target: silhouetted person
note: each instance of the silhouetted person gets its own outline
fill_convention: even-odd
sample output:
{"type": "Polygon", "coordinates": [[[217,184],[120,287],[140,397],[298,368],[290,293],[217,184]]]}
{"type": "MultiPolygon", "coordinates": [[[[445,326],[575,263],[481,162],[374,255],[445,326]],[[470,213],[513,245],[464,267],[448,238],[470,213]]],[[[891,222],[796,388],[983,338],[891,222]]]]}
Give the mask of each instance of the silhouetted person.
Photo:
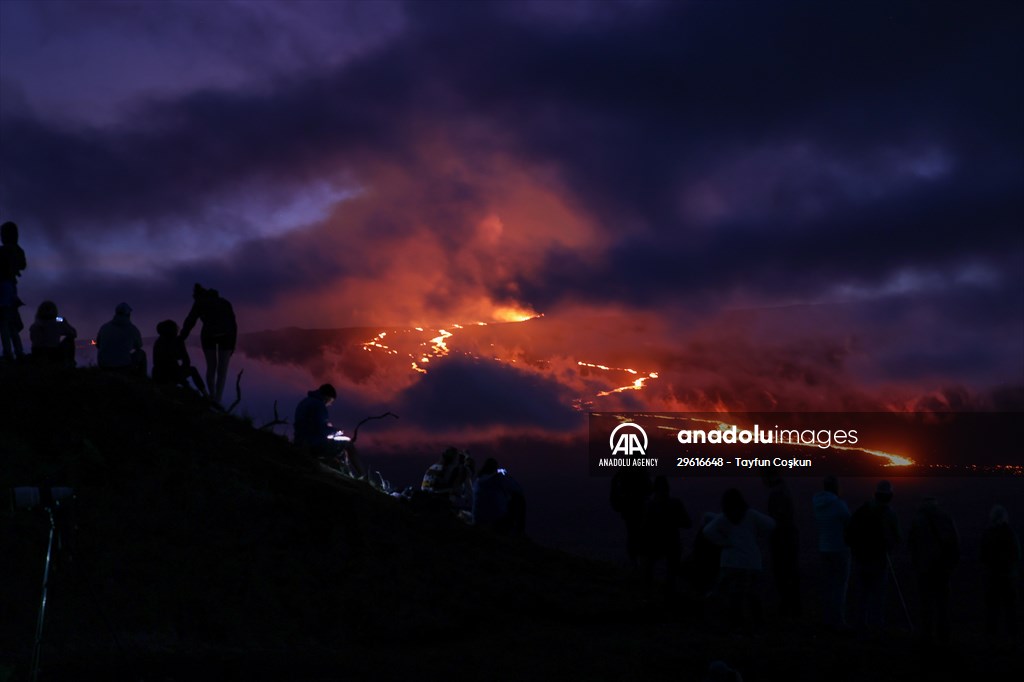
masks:
{"type": "Polygon", "coordinates": [[[852,516],[846,530],[846,541],[851,550],[853,575],[860,588],[860,609],[858,615],[858,625],[866,631],[877,631],[884,625],[886,592],[890,562],[889,554],[898,546],[900,539],[897,517],[890,506],[893,494],[891,482],[883,480],[877,484],[873,501],[866,503],[856,510],[852,516]]]}
{"type": "Polygon", "coordinates": [[[822,583],[822,621],[825,626],[835,629],[842,629],[846,627],[845,606],[850,570],[850,551],[844,540],[846,527],[849,522],[851,515],[846,502],[839,498],[839,482],[835,476],[829,476],[824,479],[823,490],[813,496],[813,512],[818,534],[818,548],[821,561],[822,583]]]}
{"type": "Polygon", "coordinates": [[[1022,555],[1019,539],[1010,524],[1008,511],[1000,505],[994,505],[989,513],[989,524],[981,538],[980,559],[984,572],[986,624],[986,633],[995,637],[1002,633],[1015,635],[1018,629],[1017,614],[1018,589],[1017,584],[1020,574],[1022,555]]]}
{"type": "Polygon", "coordinates": [[[775,529],[776,523],[772,518],[749,507],[739,490],[732,487],[722,495],[722,514],[716,517],[704,528],[703,533],[708,539],[721,547],[720,570],[719,582],[716,591],[724,597],[730,626],[747,629],[760,623],[762,614],[759,595],[762,560],[758,542],[759,536],[767,534],[775,529]]]}
{"type": "Polygon", "coordinates": [[[940,644],[948,642],[950,633],[950,582],[952,574],[960,558],[960,544],[958,532],[952,518],[940,507],[937,499],[929,497],[924,499],[915,516],[908,535],[908,542],[920,596],[921,634],[925,641],[937,640],[940,644]]]}
{"type": "Polygon", "coordinates": [[[611,482],[610,503],[614,511],[618,512],[625,522],[627,555],[631,563],[635,568],[642,549],[643,520],[646,501],[652,492],[651,476],[643,469],[625,468],[615,474],[611,482]]]}
{"type": "Polygon", "coordinates": [[[336,430],[329,419],[328,408],[337,398],[336,389],[330,383],[325,383],[315,390],[308,392],[306,397],[299,402],[295,410],[293,442],[298,445],[307,447],[314,456],[337,469],[348,473],[356,478],[362,478],[365,474],[354,445],[350,443],[340,442],[330,439],[336,430]]]}
{"type": "Polygon", "coordinates": [[[452,494],[457,484],[461,483],[460,478],[460,469],[458,460],[459,452],[456,447],[448,447],[442,453],[438,461],[428,467],[421,481],[421,491],[447,497],[452,494]]]}
{"type": "Polygon", "coordinates": [[[196,282],[193,292],[194,305],[182,325],[181,334],[182,341],[187,338],[198,320],[202,320],[201,343],[207,366],[206,380],[211,396],[217,403],[221,402],[227,376],[229,361],[235,349],[237,340],[237,325],[232,305],[214,289],[206,289],[196,282]]]}
{"type": "Polygon", "coordinates": [[[763,480],[769,491],[766,512],[777,523],[770,536],[769,545],[773,577],[780,600],[780,609],[783,616],[797,619],[801,613],[800,579],[799,570],[799,536],[792,497],[785,483],[775,471],[766,473],[763,480]]]}
{"type": "Polygon", "coordinates": [[[20,334],[24,327],[18,308],[24,304],[18,296],[17,283],[22,271],[27,267],[25,253],[18,244],[19,234],[17,224],[9,221],[0,225],[0,339],[3,349],[3,357],[5,361],[20,360],[24,355],[20,334]]]}
{"type": "Polygon", "coordinates": [[[645,580],[649,587],[653,578],[653,568],[656,561],[666,560],[666,592],[669,596],[673,595],[675,580],[679,572],[682,550],[682,546],[679,534],[680,529],[687,529],[693,526],[683,502],[678,498],[670,496],[669,484],[665,476],[659,475],[654,480],[652,496],[646,501],[643,523],[643,564],[645,580]]]}
{"type": "Polygon", "coordinates": [[[30,337],[32,345],[32,358],[35,363],[48,366],[75,367],[75,339],[78,333],[64,318],[59,316],[56,304],[52,301],[44,301],[39,305],[34,323],[30,326],[30,337]]]}
{"type": "Polygon", "coordinates": [[[158,324],[156,328],[158,335],[153,347],[153,358],[152,377],[155,383],[187,386],[190,378],[201,395],[207,395],[206,388],[196,368],[192,365],[184,342],[179,336],[177,324],[172,320],[165,320],[158,324]]]}
{"type": "Polygon", "coordinates": [[[474,506],[473,511],[474,521],[477,525],[489,528],[499,533],[509,535],[519,535],[525,531],[525,497],[522,487],[503,470],[499,469],[497,461],[491,457],[484,461],[474,485],[474,506]]]}
{"type": "Polygon", "coordinates": [[[451,501],[454,508],[460,511],[471,513],[473,506],[473,487],[476,476],[475,461],[464,451],[460,451],[458,455],[458,466],[461,472],[456,478],[457,482],[453,487],[451,495],[451,501]]]}
{"type": "Polygon", "coordinates": [[[691,585],[698,594],[705,596],[709,594],[716,584],[720,570],[721,548],[707,537],[703,531],[718,515],[711,512],[705,512],[702,516],[701,527],[694,540],[693,550],[690,560],[690,570],[689,574],[691,585]]]}
{"type": "Polygon", "coordinates": [[[101,368],[146,376],[146,357],[143,347],[141,334],[137,327],[130,320],[132,309],[127,303],[122,302],[116,306],[114,318],[101,327],[96,338],[96,343],[98,364],[101,368]]]}

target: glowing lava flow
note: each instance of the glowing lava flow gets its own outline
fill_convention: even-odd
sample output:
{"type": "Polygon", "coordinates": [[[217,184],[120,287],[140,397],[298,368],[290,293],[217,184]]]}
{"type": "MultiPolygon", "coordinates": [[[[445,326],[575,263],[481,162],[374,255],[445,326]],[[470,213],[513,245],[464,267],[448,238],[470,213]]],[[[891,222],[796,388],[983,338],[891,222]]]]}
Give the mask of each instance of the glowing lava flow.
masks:
{"type": "MultiPolygon", "coordinates": [[[[650,379],[658,379],[658,373],[654,372],[649,372],[646,376],[640,377],[634,380],[631,384],[600,392],[596,394],[599,398],[630,390],[642,390],[645,386],[645,382],[650,379]]],[[[617,368],[599,364],[578,361],[577,365],[583,367],[598,369],[604,371],[620,371],[635,375],[640,375],[639,371],[629,368],[617,368]]]]}

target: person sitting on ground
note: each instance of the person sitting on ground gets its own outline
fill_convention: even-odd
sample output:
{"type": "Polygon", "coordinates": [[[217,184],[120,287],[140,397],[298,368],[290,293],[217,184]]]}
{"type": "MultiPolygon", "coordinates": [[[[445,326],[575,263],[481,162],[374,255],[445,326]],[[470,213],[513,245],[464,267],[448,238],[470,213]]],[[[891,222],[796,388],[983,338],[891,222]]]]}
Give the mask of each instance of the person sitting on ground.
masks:
{"type": "Polygon", "coordinates": [[[331,436],[337,431],[329,419],[328,408],[337,399],[337,391],[330,383],[324,383],[316,390],[307,392],[307,397],[300,401],[296,408],[294,420],[294,444],[309,448],[314,456],[326,462],[331,466],[357,478],[364,477],[364,471],[353,444],[333,440],[331,436]]]}
{"type": "Polygon", "coordinates": [[[421,482],[421,490],[428,493],[443,495],[451,495],[460,480],[458,461],[459,450],[454,447],[448,447],[442,454],[439,460],[430,466],[426,471],[421,482]]]}
{"type": "Polygon", "coordinates": [[[206,397],[207,391],[199,372],[191,363],[184,341],[179,337],[177,324],[172,320],[164,320],[156,326],[158,337],[153,346],[153,358],[152,377],[155,382],[161,384],[187,386],[190,378],[200,394],[206,397]]]}
{"type": "Polygon", "coordinates": [[[37,364],[64,367],[75,367],[75,339],[78,332],[63,318],[58,316],[58,310],[54,301],[44,301],[38,307],[35,321],[30,328],[30,337],[32,345],[32,358],[37,364]]]}
{"type": "Polygon", "coordinates": [[[114,318],[101,327],[96,338],[97,357],[100,368],[145,376],[147,362],[140,331],[130,320],[132,309],[126,302],[116,305],[114,318]]]}
{"type": "Polygon", "coordinates": [[[522,487],[500,467],[494,458],[488,458],[484,463],[474,484],[474,503],[473,512],[474,522],[478,525],[490,528],[498,533],[508,535],[519,535],[525,531],[525,498],[522,487]]]}

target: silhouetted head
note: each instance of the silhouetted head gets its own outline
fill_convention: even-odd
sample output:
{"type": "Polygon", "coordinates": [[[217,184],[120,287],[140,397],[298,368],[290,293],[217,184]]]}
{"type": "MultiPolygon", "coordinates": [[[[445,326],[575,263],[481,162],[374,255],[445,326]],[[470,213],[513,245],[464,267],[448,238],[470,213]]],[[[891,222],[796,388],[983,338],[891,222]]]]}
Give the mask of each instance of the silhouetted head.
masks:
{"type": "Polygon", "coordinates": [[[5,245],[17,245],[19,233],[17,224],[11,221],[6,221],[0,227],[0,242],[5,245]]]}
{"type": "Polygon", "coordinates": [[[653,484],[653,493],[657,496],[664,497],[668,497],[670,491],[668,482],[666,476],[662,475],[659,475],[655,477],[653,484]]]}
{"type": "Polygon", "coordinates": [[[829,475],[824,478],[823,483],[823,489],[828,492],[838,495],[839,491],[839,482],[837,477],[833,475],[829,475]]]}
{"type": "Polygon", "coordinates": [[[198,299],[205,295],[208,290],[203,287],[200,283],[195,283],[193,289],[193,298],[198,299]]]}
{"type": "Polygon", "coordinates": [[[115,309],[115,315],[129,317],[133,309],[131,307],[128,303],[122,302],[117,305],[115,309]]]}
{"type": "Polygon", "coordinates": [[[457,461],[459,453],[458,449],[453,446],[450,446],[444,450],[441,456],[441,462],[446,466],[453,464],[457,461]]]}
{"type": "Polygon", "coordinates": [[[329,400],[334,401],[337,397],[337,393],[335,388],[330,383],[325,383],[320,386],[317,391],[325,400],[329,400]]]}
{"type": "Polygon", "coordinates": [[[722,498],[722,506],[723,512],[728,520],[734,524],[739,523],[744,517],[749,507],[744,498],[739,490],[735,488],[731,488],[724,492],[722,498]]]}
{"type": "Polygon", "coordinates": [[[488,458],[483,464],[480,470],[480,476],[484,476],[498,473],[497,472],[499,467],[496,459],[492,458],[488,458]]]}
{"type": "Polygon", "coordinates": [[[877,484],[874,496],[875,501],[881,504],[888,504],[891,500],[893,496],[893,488],[891,482],[887,480],[882,480],[877,484]]]}
{"type": "Polygon", "coordinates": [[[178,333],[178,327],[175,321],[168,319],[157,324],[156,329],[159,336],[164,337],[175,337],[178,333]]]}
{"type": "Polygon", "coordinates": [[[58,309],[56,304],[52,301],[49,300],[41,302],[37,310],[36,318],[40,320],[54,320],[58,315],[58,309]]]}
{"type": "Polygon", "coordinates": [[[997,504],[992,507],[989,514],[989,520],[991,525],[1008,524],[1009,522],[1009,514],[1005,507],[997,504]]]}

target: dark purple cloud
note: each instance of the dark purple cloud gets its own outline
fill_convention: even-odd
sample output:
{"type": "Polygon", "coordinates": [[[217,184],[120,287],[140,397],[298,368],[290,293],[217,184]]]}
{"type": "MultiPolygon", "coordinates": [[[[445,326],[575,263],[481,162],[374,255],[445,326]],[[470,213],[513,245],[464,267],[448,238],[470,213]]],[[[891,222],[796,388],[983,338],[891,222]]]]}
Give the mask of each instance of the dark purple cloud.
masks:
{"type": "MultiPolygon", "coordinates": [[[[237,26],[230,11],[175,5],[106,6],[102,22],[69,5],[51,8],[44,24],[68,55],[83,44],[93,56],[104,30],[118,38],[122,60],[160,61],[124,40],[125,27],[143,25],[150,40],[176,54],[194,44],[210,76],[169,78],[166,67],[152,67],[167,86],[110,88],[120,104],[102,119],[49,110],[33,79],[59,78],[18,57],[1,70],[0,210],[22,223],[51,287],[73,306],[110,308],[127,291],[153,309],[185,309],[192,281],[208,282],[249,312],[249,330],[372,314],[441,319],[491,304],[519,303],[549,312],[574,305],[654,311],[685,309],[713,316],[724,306],[862,303],[857,315],[837,321],[836,338],[858,332],[878,349],[876,372],[900,380],[935,376],[1019,373],[1024,279],[1024,170],[1023,11],[1011,3],[905,5],[777,3],[578,3],[560,10],[550,3],[413,2],[354,17],[319,7],[317,30],[283,3],[241,4],[237,26]],[[941,339],[930,353],[915,355],[882,332],[896,319],[907,335],[941,339]],[[536,201],[542,191],[557,197],[564,211],[545,210],[513,223],[509,206],[536,201]],[[507,223],[492,240],[480,230],[493,215],[507,223]],[[324,42],[324,26],[337,26],[342,36],[334,48],[324,42]],[[110,255],[117,244],[139,259],[110,255]],[[210,48],[223,36],[229,48],[210,48]]],[[[134,85],[139,73],[117,71],[111,78],[134,85]]]]}

